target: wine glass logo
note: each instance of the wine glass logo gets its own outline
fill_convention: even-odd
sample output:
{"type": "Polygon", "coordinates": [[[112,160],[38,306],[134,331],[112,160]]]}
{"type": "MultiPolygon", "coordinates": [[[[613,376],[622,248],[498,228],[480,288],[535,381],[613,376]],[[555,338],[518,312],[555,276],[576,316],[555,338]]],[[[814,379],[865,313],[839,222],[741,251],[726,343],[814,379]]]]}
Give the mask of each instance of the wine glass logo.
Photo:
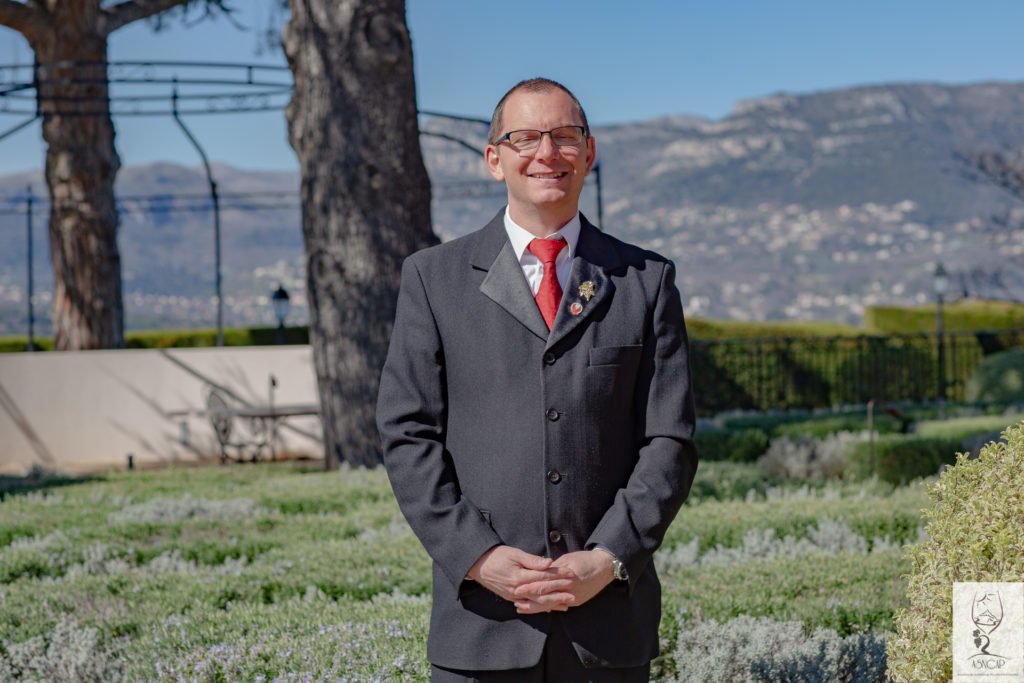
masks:
{"type": "Polygon", "coordinates": [[[1001,624],[1003,618],[1003,607],[1001,597],[998,591],[980,591],[975,593],[972,605],[972,620],[977,629],[973,631],[974,643],[980,650],[981,654],[992,655],[988,650],[990,643],[989,635],[1001,624]]]}

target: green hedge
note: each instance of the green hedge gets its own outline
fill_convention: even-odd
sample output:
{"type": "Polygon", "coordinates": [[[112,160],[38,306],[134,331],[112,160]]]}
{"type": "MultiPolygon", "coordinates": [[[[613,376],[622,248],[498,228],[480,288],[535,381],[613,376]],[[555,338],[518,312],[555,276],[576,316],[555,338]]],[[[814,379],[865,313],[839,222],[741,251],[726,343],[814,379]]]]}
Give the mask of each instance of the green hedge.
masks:
{"type": "MultiPolygon", "coordinates": [[[[944,305],[944,326],[947,331],[967,331],[990,330],[1024,329],[1024,304],[999,301],[964,301],[944,305]]],[[[936,329],[937,306],[933,303],[915,307],[866,307],[864,314],[864,328],[870,333],[876,334],[897,333],[934,333],[936,329]]]]}
{"type": "Polygon", "coordinates": [[[979,361],[988,354],[1024,346],[1024,333],[987,331],[983,332],[947,334],[944,339],[943,392],[938,382],[938,346],[935,336],[926,334],[878,336],[739,339],[716,341],[695,339],[690,348],[698,410],[703,416],[729,410],[781,410],[808,409],[866,403],[873,399],[880,402],[963,400],[964,387],[979,361]]]}
{"type": "MultiPolygon", "coordinates": [[[[196,329],[194,330],[149,330],[126,332],[125,337],[125,348],[139,349],[146,348],[165,348],[216,347],[216,329],[196,329]]],[[[225,328],[224,333],[224,346],[250,346],[273,345],[278,344],[278,327],[260,327],[258,328],[225,328]]],[[[285,327],[284,344],[309,344],[309,326],[285,327]]],[[[0,337],[0,353],[11,352],[24,352],[27,348],[27,338],[23,336],[0,337]]],[[[35,338],[35,350],[48,351],[53,349],[53,338],[35,338]]]]}
{"type": "Polygon", "coordinates": [[[693,339],[708,340],[719,340],[745,338],[789,338],[853,336],[863,333],[858,328],[848,325],[829,322],[789,321],[753,321],[711,320],[696,318],[687,318],[686,322],[688,335],[693,339]]]}
{"type": "Polygon", "coordinates": [[[1003,431],[1008,427],[1019,423],[1024,419],[1024,415],[992,415],[921,421],[914,425],[914,433],[919,436],[930,438],[939,438],[962,441],[976,435],[1003,431]]]}
{"type": "Polygon", "coordinates": [[[766,490],[784,485],[785,481],[772,475],[764,468],[752,463],[745,463],[718,461],[710,461],[701,454],[701,460],[685,504],[691,506],[713,500],[723,501],[734,500],[744,500],[751,491],[764,497],[766,490]]]}
{"type": "Polygon", "coordinates": [[[968,381],[965,390],[965,398],[970,401],[979,402],[1024,402],[1024,349],[1014,348],[988,355],[978,364],[968,381]]]}
{"type": "MultiPolygon", "coordinates": [[[[714,340],[740,338],[849,336],[858,334],[859,330],[851,326],[828,322],[784,321],[761,322],[715,321],[692,318],[687,320],[688,335],[693,339],[710,339],[714,340]]],[[[169,330],[148,330],[125,332],[125,344],[126,348],[166,348],[215,346],[217,332],[213,329],[169,330]]],[[[229,328],[224,330],[225,346],[273,345],[277,343],[277,327],[260,328],[229,328]]],[[[0,353],[26,351],[28,337],[16,335],[0,337],[0,353]]],[[[308,326],[286,327],[286,344],[308,344],[308,326]]],[[[36,350],[53,350],[53,339],[48,337],[34,339],[36,350]]]]}
{"type": "Polygon", "coordinates": [[[769,444],[769,437],[764,431],[754,428],[747,429],[706,429],[698,430],[695,440],[700,459],[711,461],[753,462],[765,452],[769,444]]]}
{"type": "Polygon", "coordinates": [[[875,475],[881,480],[896,484],[906,483],[917,478],[935,475],[943,465],[953,464],[961,447],[962,438],[932,438],[915,435],[889,434],[880,436],[872,442],[858,442],[849,445],[846,452],[847,474],[854,479],[865,479],[875,475]]]}
{"type": "MultiPolygon", "coordinates": [[[[827,416],[822,416],[810,419],[782,424],[776,427],[773,431],[772,436],[786,436],[793,438],[805,435],[809,435],[819,439],[842,431],[853,432],[866,431],[868,427],[868,421],[866,412],[858,412],[827,416]]],[[[900,433],[903,429],[903,422],[877,409],[873,416],[873,429],[880,434],[900,433]]]]}

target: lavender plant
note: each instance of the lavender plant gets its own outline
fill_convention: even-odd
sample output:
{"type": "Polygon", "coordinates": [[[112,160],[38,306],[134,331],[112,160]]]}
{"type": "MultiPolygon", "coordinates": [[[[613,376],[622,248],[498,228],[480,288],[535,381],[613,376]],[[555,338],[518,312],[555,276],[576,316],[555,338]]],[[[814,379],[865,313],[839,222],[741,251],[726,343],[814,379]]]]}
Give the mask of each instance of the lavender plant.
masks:
{"type": "Polygon", "coordinates": [[[67,616],[62,616],[54,626],[43,635],[33,637],[18,643],[5,642],[0,647],[0,681],[49,681],[53,683],[103,683],[123,680],[124,662],[117,655],[120,643],[105,647],[99,640],[97,628],[81,627],[67,616]]]}
{"type": "Polygon", "coordinates": [[[776,621],[763,617],[741,615],[724,623],[709,620],[692,629],[682,631],[677,637],[674,658],[677,672],[676,683],[717,683],[724,681],[739,683],[753,683],[801,681],[827,681],[837,683],[869,683],[885,681],[885,634],[857,634],[841,638],[834,630],[820,628],[805,636],[805,625],[798,621],[776,621]]]}

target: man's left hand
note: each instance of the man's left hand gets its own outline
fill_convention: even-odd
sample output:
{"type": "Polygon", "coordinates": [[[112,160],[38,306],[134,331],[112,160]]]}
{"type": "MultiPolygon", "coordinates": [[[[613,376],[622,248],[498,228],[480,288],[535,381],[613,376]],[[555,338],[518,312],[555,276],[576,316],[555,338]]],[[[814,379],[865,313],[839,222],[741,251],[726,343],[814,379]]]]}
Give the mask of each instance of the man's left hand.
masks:
{"type": "MultiPolygon", "coordinates": [[[[560,569],[557,579],[530,583],[519,586],[514,593],[514,597],[525,602],[533,602],[550,594],[557,594],[558,603],[553,605],[545,605],[551,610],[563,611],[569,607],[582,605],[595,596],[614,579],[614,572],[611,556],[602,550],[592,550],[569,553],[558,558],[551,565],[551,569],[560,569]]],[[[547,599],[539,601],[547,604],[547,599]]]]}

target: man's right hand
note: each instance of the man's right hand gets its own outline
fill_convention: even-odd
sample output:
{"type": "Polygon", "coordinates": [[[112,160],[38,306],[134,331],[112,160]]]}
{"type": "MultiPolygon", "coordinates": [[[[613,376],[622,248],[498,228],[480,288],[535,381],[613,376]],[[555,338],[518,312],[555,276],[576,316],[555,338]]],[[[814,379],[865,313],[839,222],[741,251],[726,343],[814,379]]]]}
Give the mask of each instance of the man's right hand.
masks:
{"type": "Polygon", "coordinates": [[[515,596],[515,589],[522,585],[562,579],[566,570],[552,566],[552,559],[531,554],[512,546],[499,545],[493,547],[482,555],[468,572],[467,576],[500,597],[516,604],[517,613],[539,613],[554,610],[565,611],[568,607],[561,594],[550,593],[537,600],[515,596]]]}

